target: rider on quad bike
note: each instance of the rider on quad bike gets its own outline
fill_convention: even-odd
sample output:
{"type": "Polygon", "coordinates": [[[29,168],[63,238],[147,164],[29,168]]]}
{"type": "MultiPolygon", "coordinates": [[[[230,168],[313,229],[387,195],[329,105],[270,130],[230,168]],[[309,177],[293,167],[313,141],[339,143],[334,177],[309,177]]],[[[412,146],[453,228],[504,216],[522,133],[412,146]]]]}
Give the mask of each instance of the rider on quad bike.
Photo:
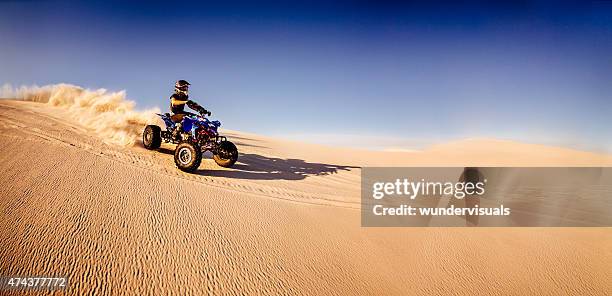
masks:
{"type": "Polygon", "coordinates": [[[172,113],[156,114],[164,121],[165,131],[160,126],[152,124],[146,126],[143,132],[143,145],[146,149],[153,150],[158,149],[163,142],[176,145],[174,155],[175,163],[179,169],[189,172],[196,170],[199,166],[204,152],[212,152],[214,161],[220,166],[228,168],[233,166],[238,158],[238,151],[235,145],[224,136],[220,135],[218,129],[222,123],[218,121],[207,118],[211,113],[188,98],[188,81],[180,80],[175,83],[175,93],[170,98],[170,106],[172,113]],[[185,105],[199,113],[195,114],[185,111],[185,105]]]}
{"type": "Polygon", "coordinates": [[[183,117],[187,114],[184,109],[186,104],[190,108],[201,114],[206,114],[210,117],[211,113],[201,106],[195,102],[189,99],[188,90],[190,83],[185,80],[178,80],[175,84],[175,92],[170,98],[170,108],[172,113],[171,120],[177,124],[172,136],[177,139],[182,128],[183,117]]]}

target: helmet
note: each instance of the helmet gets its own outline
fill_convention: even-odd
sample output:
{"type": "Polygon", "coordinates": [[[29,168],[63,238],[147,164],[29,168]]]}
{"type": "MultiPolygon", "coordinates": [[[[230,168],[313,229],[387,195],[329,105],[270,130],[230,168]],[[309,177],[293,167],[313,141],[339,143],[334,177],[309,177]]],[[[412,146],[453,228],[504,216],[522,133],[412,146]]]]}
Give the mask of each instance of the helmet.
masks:
{"type": "Polygon", "coordinates": [[[190,84],[190,83],[185,80],[177,80],[175,84],[175,92],[180,93],[187,94],[188,88],[190,84]]]}

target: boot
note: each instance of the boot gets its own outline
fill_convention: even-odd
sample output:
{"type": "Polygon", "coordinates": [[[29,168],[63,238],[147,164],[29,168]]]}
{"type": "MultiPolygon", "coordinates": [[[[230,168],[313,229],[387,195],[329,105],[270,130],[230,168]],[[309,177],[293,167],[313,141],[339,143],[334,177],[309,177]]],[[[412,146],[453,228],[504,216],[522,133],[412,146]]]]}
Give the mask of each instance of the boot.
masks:
{"type": "Polygon", "coordinates": [[[174,140],[179,140],[179,136],[182,129],[182,122],[178,122],[176,125],[174,130],[172,134],[174,140]]]}

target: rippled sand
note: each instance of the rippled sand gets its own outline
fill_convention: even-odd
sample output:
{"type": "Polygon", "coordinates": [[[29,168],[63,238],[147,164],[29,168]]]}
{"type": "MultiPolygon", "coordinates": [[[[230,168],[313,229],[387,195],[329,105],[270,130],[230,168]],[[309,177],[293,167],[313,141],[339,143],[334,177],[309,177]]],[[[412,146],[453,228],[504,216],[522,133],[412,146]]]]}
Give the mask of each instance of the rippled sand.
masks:
{"type": "Polygon", "coordinates": [[[119,295],[252,294],[372,294],[376,295],[491,294],[505,295],[546,294],[603,295],[612,291],[612,228],[361,228],[359,217],[360,166],[386,166],[453,165],[612,166],[611,156],[559,148],[492,140],[468,140],[436,146],[422,152],[375,152],[334,148],[280,140],[236,132],[226,132],[242,152],[235,169],[222,169],[207,158],[196,173],[188,174],[175,169],[172,157],[173,146],[163,146],[160,151],[148,151],[139,146],[124,148],[109,145],[89,129],[71,121],[66,110],[37,103],[2,100],[0,104],[0,212],[0,275],[68,276],[70,286],[63,294],[91,293],[119,295]]]}

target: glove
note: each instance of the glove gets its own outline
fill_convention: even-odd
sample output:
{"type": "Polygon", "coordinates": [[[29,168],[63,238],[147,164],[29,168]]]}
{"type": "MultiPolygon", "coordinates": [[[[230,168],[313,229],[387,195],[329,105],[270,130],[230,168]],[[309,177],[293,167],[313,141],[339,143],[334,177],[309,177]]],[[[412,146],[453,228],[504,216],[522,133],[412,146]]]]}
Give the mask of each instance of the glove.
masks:
{"type": "Polygon", "coordinates": [[[207,109],[201,108],[202,109],[198,110],[199,113],[204,116],[205,115],[206,115],[210,116],[211,114],[211,112],[206,110],[207,109]]]}
{"type": "Polygon", "coordinates": [[[199,107],[197,110],[197,112],[201,114],[202,116],[206,115],[210,116],[211,114],[212,113],[208,111],[202,107],[199,107]]]}

